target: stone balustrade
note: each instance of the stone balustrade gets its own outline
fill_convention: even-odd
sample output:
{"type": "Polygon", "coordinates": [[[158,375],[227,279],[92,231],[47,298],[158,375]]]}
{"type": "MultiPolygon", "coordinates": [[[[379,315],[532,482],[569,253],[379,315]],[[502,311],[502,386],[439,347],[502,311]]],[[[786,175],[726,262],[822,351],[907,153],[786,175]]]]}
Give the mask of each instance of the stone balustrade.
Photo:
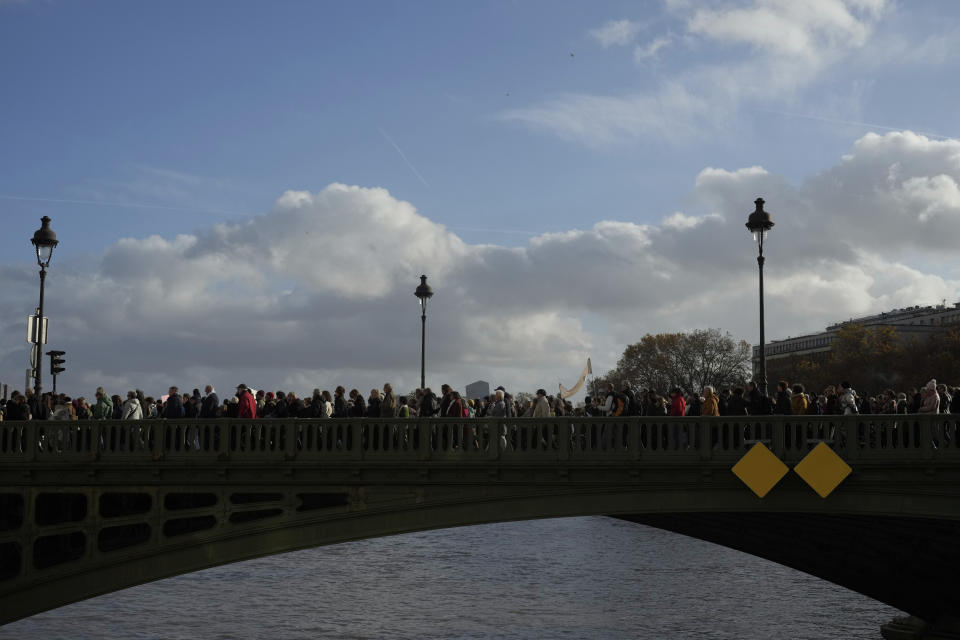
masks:
{"type": "Polygon", "coordinates": [[[441,419],[312,419],[84,421],[0,422],[0,463],[111,461],[247,461],[266,460],[309,461],[477,462],[565,462],[608,460],[737,461],[755,442],[762,442],[785,462],[797,461],[818,443],[823,441],[845,460],[878,459],[916,460],[960,456],[960,416],[929,415],[792,416],[652,418],[645,417],[611,418],[560,417],[544,419],[523,418],[441,419]]]}

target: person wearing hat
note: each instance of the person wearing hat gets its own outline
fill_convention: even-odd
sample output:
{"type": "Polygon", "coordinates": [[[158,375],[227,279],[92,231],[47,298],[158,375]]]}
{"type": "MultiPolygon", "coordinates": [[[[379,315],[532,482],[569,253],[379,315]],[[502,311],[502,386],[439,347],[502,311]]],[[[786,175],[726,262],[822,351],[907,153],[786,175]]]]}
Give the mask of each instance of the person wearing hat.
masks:
{"type": "Polygon", "coordinates": [[[241,384],[237,386],[238,408],[237,417],[240,419],[252,419],[256,418],[257,410],[255,399],[245,384],[241,384]]]}
{"type": "Polygon", "coordinates": [[[537,389],[536,396],[532,417],[537,418],[546,418],[550,417],[550,409],[546,397],[546,391],[543,389],[537,389]]]}

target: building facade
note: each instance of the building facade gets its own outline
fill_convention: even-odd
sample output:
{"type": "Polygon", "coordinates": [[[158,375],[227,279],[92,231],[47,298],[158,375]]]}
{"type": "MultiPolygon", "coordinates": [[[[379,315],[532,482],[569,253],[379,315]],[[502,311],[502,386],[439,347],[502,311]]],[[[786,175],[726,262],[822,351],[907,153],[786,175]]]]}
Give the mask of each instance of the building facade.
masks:
{"type": "MultiPolygon", "coordinates": [[[[914,336],[923,337],[942,326],[960,323],[960,301],[950,306],[943,304],[932,306],[914,306],[848,320],[831,325],[821,332],[772,341],[766,345],[765,352],[768,365],[776,360],[800,356],[812,360],[824,359],[830,354],[839,329],[852,324],[858,324],[868,328],[891,327],[900,335],[906,337],[914,336]]],[[[757,377],[759,370],[759,347],[754,345],[752,355],[753,376],[757,377]]]]}
{"type": "Polygon", "coordinates": [[[465,398],[472,399],[484,398],[490,394],[490,386],[488,382],[484,381],[477,381],[470,384],[466,385],[465,392],[466,394],[465,398]]]}

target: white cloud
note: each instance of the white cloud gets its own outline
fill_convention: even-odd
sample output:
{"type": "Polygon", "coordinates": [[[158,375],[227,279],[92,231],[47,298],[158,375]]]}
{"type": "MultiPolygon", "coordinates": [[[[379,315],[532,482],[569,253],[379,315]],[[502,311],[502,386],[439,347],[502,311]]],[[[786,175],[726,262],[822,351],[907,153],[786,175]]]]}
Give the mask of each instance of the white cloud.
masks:
{"type": "MultiPolygon", "coordinates": [[[[860,2],[853,0],[811,0],[807,2],[789,2],[782,0],[755,0],[748,4],[704,6],[700,3],[668,2],[667,13],[683,30],[676,38],[667,31],[633,49],[634,62],[641,63],[660,57],[665,48],[676,41],[712,62],[684,67],[684,56],[664,63],[663,73],[648,79],[645,75],[643,88],[623,95],[588,95],[573,92],[502,112],[501,119],[527,124],[543,132],[596,148],[643,137],[679,142],[717,133],[730,125],[731,117],[757,98],[768,108],[793,109],[809,89],[869,49],[876,25],[889,12],[886,2],[860,2]]],[[[619,45],[631,43],[636,33],[612,30],[619,45]]],[[[858,96],[866,79],[859,79],[845,90],[858,96]]],[[[930,42],[931,50],[943,51],[942,43],[930,42]]],[[[831,101],[846,103],[839,96],[831,101]]]]}
{"type": "Polygon", "coordinates": [[[841,0],[809,0],[805,2],[785,2],[781,0],[755,0],[752,6],[746,8],[698,9],[688,21],[689,33],[703,35],[720,42],[748,44],[781,56],[799,56],[808,60],[818,59],[827,51],[837,48],[857,48],[866,43],[874,19],[882,12],[885,2],[875,2],[862,6],[858,3],[841,0]]]}
{"type": "Polygon", "coordinates": [[[935,176],[915,177],[904,180],[899,191],[900,196],[909,210],[920,210],[916,218],[921,222],[926,222],[933,218],[940,216],[960,217],[960,189],[955,179],[947,175],[942,174],[935,176]]]}
{"type": "Polygon", "coordinates": [[[626,19],[609,21],[601,27],[589,30],[588,35],[595,39],[605,48],[616,45],[626,45],[630,43],[643,28],[643,24],[626,19]]]}
{"type": "Polygon", "coordinates": [[[690,216],[678,211],[665,218],[662,223],[662,227],[678,230],[692,229],[696,227],[704,221],[704,217],[690,216]]]}
{"type": "Polygon", "coordinates": [[[672,43],[672,38],[668,37],[658,37],[643,45],[638,45],[634,50],[634,61],[638,63],[644,62],[650,59],[658,57],[660,51],[672,43]]]}

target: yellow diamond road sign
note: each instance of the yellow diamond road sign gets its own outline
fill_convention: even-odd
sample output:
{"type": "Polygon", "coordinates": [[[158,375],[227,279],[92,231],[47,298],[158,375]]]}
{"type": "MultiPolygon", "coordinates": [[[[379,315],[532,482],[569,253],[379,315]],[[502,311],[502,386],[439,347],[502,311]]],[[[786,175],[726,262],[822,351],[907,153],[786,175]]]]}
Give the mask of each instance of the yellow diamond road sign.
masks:
{"type": "Polygon", "coordinates": [[[794,471],[824,499],[852,472],[851,467],[844,461],[825,443],[821,442],[795,466],[794,471]]]}
{"type": "Polygon", "coordinates": [[[788,467],[762,443],[758,442],[744,455],[732,469],[733,473],[751,489],[758,497],[762,498],[788,473],[788,467]]]}

